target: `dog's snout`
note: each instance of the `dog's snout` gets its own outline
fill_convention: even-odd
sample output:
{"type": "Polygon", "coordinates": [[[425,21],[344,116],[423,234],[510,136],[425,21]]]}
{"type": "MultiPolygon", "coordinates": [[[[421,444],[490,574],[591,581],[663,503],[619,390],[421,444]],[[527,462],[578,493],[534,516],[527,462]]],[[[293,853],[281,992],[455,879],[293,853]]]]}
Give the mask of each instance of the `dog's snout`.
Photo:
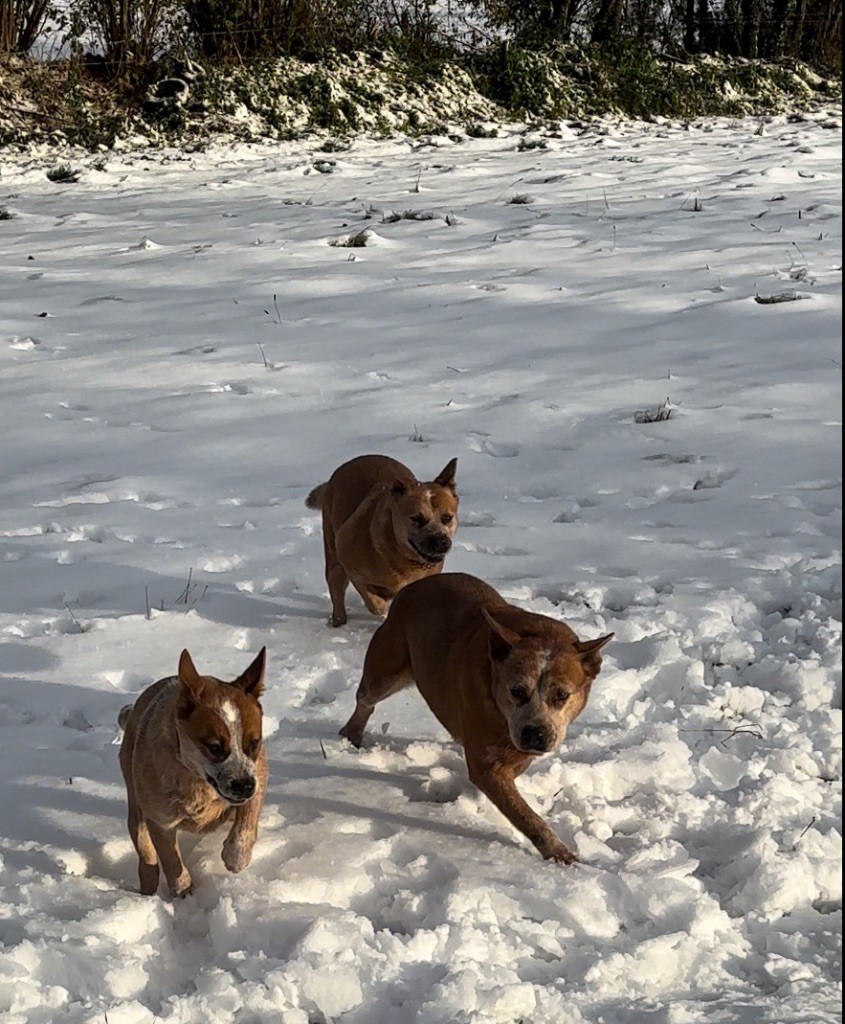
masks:
{"type": "Polygon", "coordinates": [[[522,730],[520,738],[522,749],[541,752],[546,752],[549,748],[549,731],[545,726],[531,725],[526,725],[522,730]]]}
{"type": "Polygon", "coordinates": [[[256,782],[254,778],[250,776],[245,777],[232,780],[229,787],[233,796],[245,800],[250,798],[254,794],[256,787],[256,782]]]}
{"type": "Polygon", "coordinates": [[[427,545],[432,552],[438,554],[445,554],[451,549],[451,540],[445,533],[438,533],[432,535],[428,538],[427,545]]]}

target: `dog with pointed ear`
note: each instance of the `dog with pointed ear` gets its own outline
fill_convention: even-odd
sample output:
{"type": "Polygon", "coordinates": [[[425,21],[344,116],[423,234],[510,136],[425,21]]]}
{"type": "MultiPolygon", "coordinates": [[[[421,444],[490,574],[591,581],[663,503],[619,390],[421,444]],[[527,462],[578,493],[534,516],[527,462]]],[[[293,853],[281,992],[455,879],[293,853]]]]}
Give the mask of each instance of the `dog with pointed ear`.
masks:
{"type": "Polygon", "coordinates": [[[173,895],[183,896],[191,891],[192,880],[180,856],[177,835],[180,830],[203,832],[230,823],[221,855],[227,869],[237,873],[248,865],[256,839],[268,773],[262,734],[263,713],[260,702],[265,683],[266,647],[262,649],[245,671],[230,683],[199,673],[188,650],[181,651],[177,674],[152,684],[133,704],[122,709],[118,721],[125,731],[119,755],[129,803],[128,829],[139,858],[139,876],[142,895],[156,893],[161,870],[173,895]]]}
{"type": "Polygon", "coordinates": [[[435,478],[421,483],[405,465],[379,454],[357,457],[339,467],[326,482],[313,489],[306,500],[307,507],[322,512],[326,578],[332,604],[331,625],[340,626],[347,622],[345,595],[349,583],[358,591],[367,609],[375,615],[385,616],[393,598],[409,583],[441,572],[458,527],[457,458],[452,458],[435,478]]]}
{"type": "Polygon", "coordinates": [[[341,731],[356,747],[361,744],[365,727],[377,703],[414,682],[440,723],[463,745],[470,778],[546,858],[571,864],[577,856],[520,795],[514,781],[536,758],[560,749],[570,726],[586,706],[592,686],[601,669],[602,651],[614,634],[582,641],[564,622],[511,605],[483,581],[461,573],[446,573],[409,584],[394,600],[384,624],[375,633],[368,648],[354,713],[341,731]]]}

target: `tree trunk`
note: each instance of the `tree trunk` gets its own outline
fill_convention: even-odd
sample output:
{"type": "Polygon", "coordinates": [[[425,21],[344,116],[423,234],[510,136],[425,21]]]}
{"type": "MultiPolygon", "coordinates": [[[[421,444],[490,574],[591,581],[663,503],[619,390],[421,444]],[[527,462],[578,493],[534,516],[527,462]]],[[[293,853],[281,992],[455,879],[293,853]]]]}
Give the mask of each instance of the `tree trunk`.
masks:
{"type": "Polygon", "coordinates": [[[597,43],[608,42],[620,34],[623,20],[625,0],[601,0],[592,31],[592,42],[597,43]]]}
{"type": "Polygon", "coordinates": [[[12,53],[16,48],[17,36],[14,0],[0,0],[0,53],[12,53]]]}
{"type": "Polygon", "coordinates": [[[572,0],[551,0],[550,13],[550,27],[555,39],[562,41],[568,41],[570,36],[572,19],[572,0]]]}
{"type": "Polygon", "coordinates": [[[757,58],[759,48],[759,11],[758,0],[742,0],[741,5],[742,24],[741,47],[742,56],[749,58],[757,58]]]}
{"type": "Polygon", "coordinates": [[[685,0],[685,22],[683,44],[687,53],[696,53],[700,48],[699,36],[696,31],[696,0],[685,0]]]}
{"type": "Polygon", "coordinates": [[[719,49],[712,12],[710,8],[709,0],[698,0],[698,8],[697,12],[698,22],[698,46],[700,52],[711,53],[719,49]]]}

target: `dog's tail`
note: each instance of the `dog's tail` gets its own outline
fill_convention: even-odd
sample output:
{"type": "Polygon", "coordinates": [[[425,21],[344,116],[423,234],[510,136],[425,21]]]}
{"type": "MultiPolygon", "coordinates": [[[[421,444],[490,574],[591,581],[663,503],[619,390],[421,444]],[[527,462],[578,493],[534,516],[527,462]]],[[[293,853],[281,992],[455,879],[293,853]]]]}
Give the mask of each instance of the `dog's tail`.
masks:
{"type": "Polygon", "coordinates": [[[313,489],[308,495],[305,502],[306,507],[313,510],[318,510],[322,509],[322,504],[328,482],[324,482],[313,489]]]}
{"type": "Polygon", "coordinates": [[[121,709],[118,716],[118,727],[125,730],[130,715],[134,706],[133,704],[128,704],[121,709]]]}

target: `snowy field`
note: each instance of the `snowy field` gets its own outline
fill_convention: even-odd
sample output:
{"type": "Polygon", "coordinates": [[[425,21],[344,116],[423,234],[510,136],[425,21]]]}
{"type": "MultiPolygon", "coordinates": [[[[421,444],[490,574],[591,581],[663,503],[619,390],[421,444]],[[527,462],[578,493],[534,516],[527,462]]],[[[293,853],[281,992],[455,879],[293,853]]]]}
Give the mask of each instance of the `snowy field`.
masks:
{"type": "Polygon", "coordinates": [[[0,352],[0,1015],[11,1024],[830,1024],[839,1019],[841,614],[841,123],[831,111],[808,119],[566,128],[544,148],[517,150],[518,139],[356,142],[348,152],[319,153],[317,143],[212,148],[204,152],[3,155],[0,166],[0,352]],[[340,740],[374,621],[351,594],[349,627],[330,630],[318,516],[303,507],[306,493],[344,459],[367,452],[391,454],[427,479],[457,455],[462,521],[447,568],[480,575],[519,605],[566,620],[584,639],[615,631],[590,703],[559,753],[536,762],[520,788],[586,863],[572,868],[546,863],[469,784],[460,753],[411,691],[378,708],[362,752],[340,740]],[[139,897],[117,758],[117,710],[153,680],[173,673],[185,645],[202,671],[232,679],[265,643],[270,655],[265,725],[272,778],[254,862],[242,876],[228,876],[220,860],[221,835],[182,843],[197,889],[186,901],[139,897]],[[82,171],[78,184],[49,183],[44,170],[64,158],[82,171]],[[637,423],[668,399],[669,420],[637,423]],[[364,246],[331,245],[367,229],[364,246]],[[799,301],[758,303],[789,292],[799,301]]]}

